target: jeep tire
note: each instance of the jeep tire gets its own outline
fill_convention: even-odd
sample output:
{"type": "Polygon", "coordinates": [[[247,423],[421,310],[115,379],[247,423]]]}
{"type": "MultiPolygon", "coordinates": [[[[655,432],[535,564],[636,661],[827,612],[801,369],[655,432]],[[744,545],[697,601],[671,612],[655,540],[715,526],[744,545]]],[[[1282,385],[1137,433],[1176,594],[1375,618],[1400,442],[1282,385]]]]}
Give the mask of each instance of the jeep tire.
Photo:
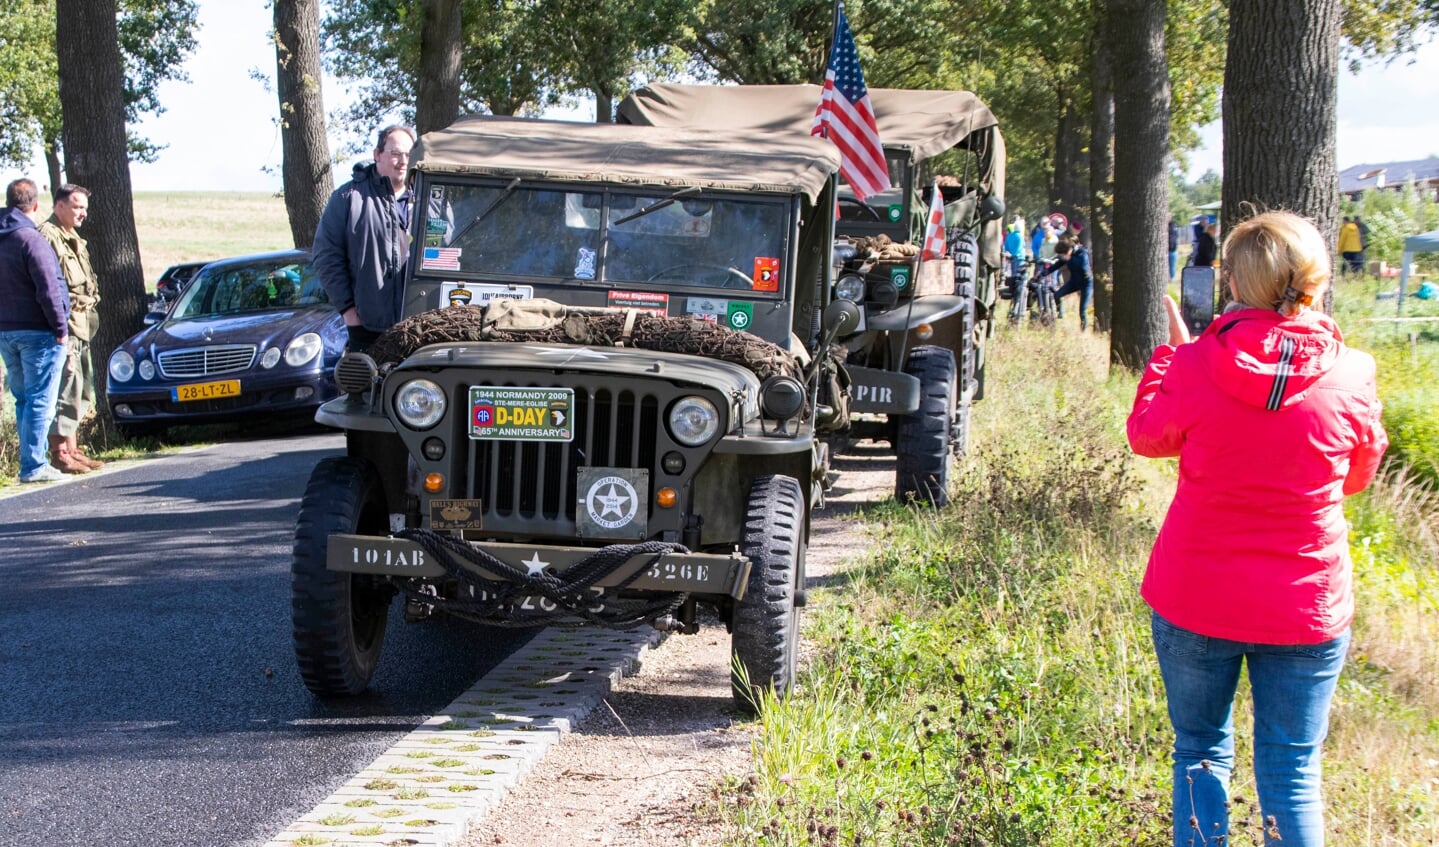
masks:
{"type": "Polygon", "coordinates": [[[389,605],[395,590],[376,576],[329,571],[326,566],[328,538],[332,533],[384,535],[389,523],[379,476],[368,461],[354,457],[332,457],[322,460],[312,472],[297,518],[292,555],[292,616],[294,647],[300,674],[308,689],[319,697],[356,695],[366,688],[374,672],[384,640],[389,605]]]}
{"type": "Polygon", "coordinates": [[[744,527],[740,542],[740,553],[750,559],[751,567],[745,595],[735,606],[732,624],[732,691],[737,708],[748,714],[757,714],[766,691],[780,697],[788,695],[796,677],[799,630],[798,592],[803,571],[806,530],[805,500],[799,482],[788,476],[764,476],[753,481],[748,497],[744,527]]]}
{"type": "Polygon", "coordinates": [[[957,375],[953,353],[946,348],[929,345],[915,347],[905,365],[904,372],[920,381],[920,406],[913,414],[896,415],[896,499],[902,502],[911,500],[940,507],[947,504],[952,445],[958,408],[957,375]]]}

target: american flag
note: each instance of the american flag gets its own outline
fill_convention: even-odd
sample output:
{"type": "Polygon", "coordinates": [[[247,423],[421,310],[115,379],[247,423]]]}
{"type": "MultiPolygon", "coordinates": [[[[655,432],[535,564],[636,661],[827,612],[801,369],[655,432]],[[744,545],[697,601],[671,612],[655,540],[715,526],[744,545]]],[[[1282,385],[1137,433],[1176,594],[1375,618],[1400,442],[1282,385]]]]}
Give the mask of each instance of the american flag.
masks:
{"type": "Polygon", "coordinates": [[[454,270],[460,270],[461,248],[446,248],[426,247],[423,254],[422,269],[454,270]]]}
{"type": "Polygon", "coordinates": [[[835,34],[821,99],[817,107],[811,134],[828,138],[838,147],[841,157],[840,172],[859,201],[890,187],[886,162],[871,103],[846,15],[840,6],[835,34]]]}

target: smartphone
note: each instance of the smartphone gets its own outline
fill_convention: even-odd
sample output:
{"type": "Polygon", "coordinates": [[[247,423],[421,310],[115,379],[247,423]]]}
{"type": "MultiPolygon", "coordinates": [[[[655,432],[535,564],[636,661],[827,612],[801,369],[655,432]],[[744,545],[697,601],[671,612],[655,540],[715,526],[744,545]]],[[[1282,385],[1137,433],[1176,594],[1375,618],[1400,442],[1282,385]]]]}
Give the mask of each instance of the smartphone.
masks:
{"type": "Polygon", "coordinates": [[[1217,273],[1213,267],[1186,267],[1182,269],[1180,284],[1180,310],[1187,327],[1192,335],[1199,335],[1213,320],[1215,315],[1217,288],[1217,273]]]}

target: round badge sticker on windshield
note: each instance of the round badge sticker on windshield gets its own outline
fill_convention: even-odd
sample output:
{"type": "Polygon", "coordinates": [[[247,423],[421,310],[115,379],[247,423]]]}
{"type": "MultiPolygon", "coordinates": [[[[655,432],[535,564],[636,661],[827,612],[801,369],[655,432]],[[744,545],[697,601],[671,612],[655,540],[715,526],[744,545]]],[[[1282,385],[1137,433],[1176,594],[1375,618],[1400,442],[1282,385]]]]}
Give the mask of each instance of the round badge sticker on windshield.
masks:
{"type": "Polygon", "coordinates": [[[634,520],[637,510],[639,499],[637,492],[629,481],[619,476],[605,476],[594,481],[590,486],[585,496],[585,505],[590,518],[601,527],[612,530],[626,526],[634,520]]]}

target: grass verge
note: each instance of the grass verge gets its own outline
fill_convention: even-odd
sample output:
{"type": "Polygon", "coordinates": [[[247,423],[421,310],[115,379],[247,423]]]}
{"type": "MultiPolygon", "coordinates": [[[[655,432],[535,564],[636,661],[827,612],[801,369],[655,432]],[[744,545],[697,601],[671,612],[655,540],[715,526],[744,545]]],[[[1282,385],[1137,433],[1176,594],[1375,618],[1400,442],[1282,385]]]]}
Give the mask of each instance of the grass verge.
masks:
{"type": "MultiPolygon", "coordinates": [[[[726,843],[740,845],[1088,845],[1169,843],[1169,729],[1139,584],[1150,545],[1173,490],[1174,462],[1140,461],[1129,454],[1122,430],[1135,380],[1106,375],[1104,340],[1071,333],[1002,332],[991,360],[990,397],[977,408],[975,448],[958,479],[952,504],[938,514],[889,505],[870,522],[871,553],[851,564],[840,587],[812,592],[806,632],[816,651],[795,697],[764,707],[752,776],[720,786],[716,804],[726,843]]],[[[1354,648],[1334,710],[1325,777],[1332,844],[1433,844],[1439,822],[1439,703],[1436,699],[1435,501],[1404,476],[1392,476],[1350,503],[1360,596],[1354,648]]],[[[1247,698],[1239,702],[1241,744],[1231,844],[1262,843],[1249,769],[1247,698]]]]}

